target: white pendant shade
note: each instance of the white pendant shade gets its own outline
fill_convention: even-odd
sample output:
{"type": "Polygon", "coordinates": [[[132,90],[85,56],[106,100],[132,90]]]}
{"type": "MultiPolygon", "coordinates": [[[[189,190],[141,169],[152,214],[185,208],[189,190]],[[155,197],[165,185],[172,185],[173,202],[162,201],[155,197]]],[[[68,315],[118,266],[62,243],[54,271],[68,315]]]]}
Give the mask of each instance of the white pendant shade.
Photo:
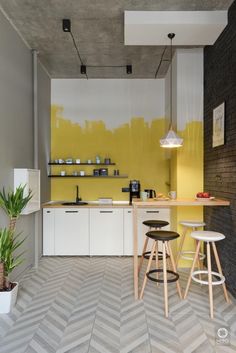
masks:
{"type": "Polygon", "coordinates": [[[166,148],[172,148],[181,147],[183,143],[183,139],[178,136],[172,129],[170,129],[165,136],[161,139],[160,140],[160,146],[166,148]]]}

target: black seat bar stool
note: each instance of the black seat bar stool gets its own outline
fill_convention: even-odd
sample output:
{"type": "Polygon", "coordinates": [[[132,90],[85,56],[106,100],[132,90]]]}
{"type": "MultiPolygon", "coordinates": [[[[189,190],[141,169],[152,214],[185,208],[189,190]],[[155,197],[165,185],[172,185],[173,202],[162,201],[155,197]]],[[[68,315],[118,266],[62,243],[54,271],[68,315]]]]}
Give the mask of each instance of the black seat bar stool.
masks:
{"type": "Polygon", "coordinates": [[[155,282],[164,284],[164,294],[165,312],[165,316],[168,317],[168,289],[167,284],[169,283],[176,282],[177,290],[180,298],[182,299],[181,289],[179,282],[179,276],[176,271],[176,267],[173,255],[169,241],[173,240],[179,237],[178,233],[171,231],[158,230],[156,231],[150,231],[146,233],[146,236],[151,239],[153,239],[153,241],[150,258],[149,259],[140,295],[140,299],[143,299],[144,290],[148,279],[155,282]],[[156,268],[150,271],[152,261],[156,250],[156,245],[158,241],[162,241],[163,261],[163,268],[156,268]],[[167,262],[166,255],[167,251],[169,253],[172,270],[167,270],[167,262]],[[158,276],[159,273],[163,273],[163,279],[160,279],[158,276]],[[167,274],[171,274],[171,278],[167,278],[167,274]],[[157,277],[155,279],[152,275],[155,273],[157,277]]]}
{"type": "MultiPolygon", "coordinates": [[[[143,223],[144,225],[149,227],[149,231],[151,231],[153,227],[155,230],[159,230],[164,227],[169,225],[169,222],[161,220],[145,220],[147,221],[143,221],[143,223]]],[[[140,273],[142,266],[144,258],[149,260],[151,253],[151,251],[146,251],[147,249],[149,239],[150,238],[146,236],[143,248],[139,266],[138,273],[140,273]]],[[[158,268],[158,260],[162,260],[163,259],[163,255],[162,251],[158,251],[158,243],[155,244],[157,245],[156,248],[155,254],[153,257],[153,260],[156,260],[157,266],[158,268]],[[157,257],[156,255],[157,253],[158,255],[157,257]]],[[[166,256],[169,257],[169,256],[166,252],[166,256]]]]}

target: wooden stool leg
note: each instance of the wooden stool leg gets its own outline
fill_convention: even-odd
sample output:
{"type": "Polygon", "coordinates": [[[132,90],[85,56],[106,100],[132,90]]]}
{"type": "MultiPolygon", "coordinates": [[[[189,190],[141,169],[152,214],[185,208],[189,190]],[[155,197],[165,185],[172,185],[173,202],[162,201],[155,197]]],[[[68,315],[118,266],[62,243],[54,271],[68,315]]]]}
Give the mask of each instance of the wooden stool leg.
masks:
{"type": "MultiPolygon", "coordinates": [[[[170,269],[171,271],[172,265],[170,258],[171,257],[167,257],[167,269],[170,269]]],[[[170,256],[169,252],[168,243],[167,241],[165,245],[166,247],[166,256],[169,255],[170,256]]]]}
{"type": "MultiPolygon", "coordinates": [[[[158,252],[158,241],[156,241],[156,269],[160,268],[159,267],[159,263],[158,252]]],[[[156,274],[156,279],[158,279],[159,275],[157,271],[156,274]]],[[[157,287],[159,285],[158,281],[157,283],[156,281],[157,287]]]]}
{"type": "MultiPolygon", "coordinates": [[[[146,273],[148,273],[150,269],[152,261],[155,251],[156,246],[156,242],[154,240],[152,247],[151,253],[148,263],[146,271],[146,273]]],[[[144,298],[143,297],[145,287],[147,282],[147,278],[146,274],[145,274],[143,283],[140,295],[140,299],[144,298]]]]}
{"type": "Polygon", "coordinates": [[[207,259],[208,275],[208,279],[209,293],[210,311],[210,317],[213,318],[213,296],[212,279],[212,275],[211,270],[212,272],[211,263],[211,259],[210,244],[211,243],[207,242],[207,259]]]}
{"type": "Polygon", "coordinates": [[[143,248],[142,252],[142,256],[141,257],[139,266],[138,273],[140,273],[142,266],[144,258],[143,254],[146,252],[147,247],[149,238],[147,237],[146,237],[143,248]]]}
{"type": "MultiPolygon", "coordinates": [[[[222,269],[219,258],[217,250],[215,243],[216,242],[212,242],[212,245],[215,258],[217,267],[218,268],[218,272],[222,275],[223,275],[222,269]]],[[[226,287],[225,283],[222,284],[225,298],[227,303],[230,303],[230,301],[226,287]]]]}
{"type": "Polygon", "coordinates": [[[191,281],[191,277],[194,270],[195,265],[198,257],[201,243],[198,239],[197,244],[197,246],[196,251],[192,265],[189,276],[186,288],[184,295],[184,299],[186,298],[188,293],[191,281]]]}
{"type": "MultiPolygon", "coordinates": [[[[174,272],[177,272],[176,266],[174,260],[173,254],[172,251],[171,246],[168,242],[167,245],[170,256],[170,258],[172,266],[174,272]]],[[[181,287],[180,286],[179,280],[177,280],[176,283],[177,289],[180,299],[182,299],[181,287]]]]}
{"type": "Polygon", "coordinates": [[[166,255],[166,249],[165,242],[163,242],[163,250],[162,248],[163,254],[163,271],[164,289],[164,294],[165,312],[165,316],[168,317],[168,295],[167,278],[167,272],[166,255]]]}
{"type": "MultiPolygon", "coordinates": [[[[201,270],[201,261],[199,257],[201,256],[198,256],[198,270],[201,270]]],[[[195,250],[196,252],[197,244],[197,240],[195,240],[195,250]]],[[[198,229],[195,227],[193,227],[193,231],[196,231],[198,229]]],[[[202,277],[200,273],[199,275],[199,279],[202,280],[202,277]]]]}
{"type": "Polygon", "coordinates": [[[180,241],[179,249],[177,254],[176,261],[176,269],[178,266],[178,264],[182,250],[183,246],[187,231],[187,227],[184,226],[184,228],[180,241]]]}

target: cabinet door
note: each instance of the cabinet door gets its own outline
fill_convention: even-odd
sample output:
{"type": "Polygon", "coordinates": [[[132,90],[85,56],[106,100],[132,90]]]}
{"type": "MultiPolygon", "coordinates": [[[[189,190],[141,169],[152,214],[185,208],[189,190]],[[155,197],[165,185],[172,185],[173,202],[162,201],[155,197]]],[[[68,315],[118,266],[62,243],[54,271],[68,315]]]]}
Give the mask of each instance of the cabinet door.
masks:
{"type": "Polygon", "coordinates": [[[123,209],[107,208],[98,208],[96,209],[90,209],[90,255],[123,255],[123,209]]]}
{"type": "Polygon", "coordinates": [[[54,209],[50,208],[47,208],[43,209],[43,255],[55,255],[54,242],[54,225],[55,217],[54,219],[55,214],[54,213],[54,209]]]}
{"type": "MultiPolygon", "coordinates": [[[[138,211],[138,253],[141,254],[145,238],[145,234],[149,231],[149,227],[143,225],[143,221],[148,220],[154,219],[158,220],[162,220],[166,221],[170,223],[170,209],[168,208],[158,208],[160,209],[152,208],[139,208],[138,211]]],[[[149,241],[147,249],[149,252],[151,249],[151,241],[149,241]]],[[[167,226],[162,228],[164,230],[170,230],[170,225],[167,226]]],[[[161,250],[161,242],[159,245],[159,249],[161,250]]]]}
{"type": "Polygon", "coordinates": [[[124,209],[124,255],[127,256],[133,255],[133,211],[130,209],[124,209]]]}
{"type": "Polygon", "coordinates": [[[55,255],[89,255],[89,212],[88,208],[62,208],[55,210],[55,255]]]}

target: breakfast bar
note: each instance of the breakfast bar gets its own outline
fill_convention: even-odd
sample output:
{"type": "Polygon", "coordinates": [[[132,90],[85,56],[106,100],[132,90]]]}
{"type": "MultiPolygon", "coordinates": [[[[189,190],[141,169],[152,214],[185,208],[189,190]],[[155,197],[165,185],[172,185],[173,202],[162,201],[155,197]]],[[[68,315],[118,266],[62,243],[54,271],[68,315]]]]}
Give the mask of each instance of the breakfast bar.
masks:
{"type": "Polygon", "coordinates": [[[190,199],[163,200],[156,200],[152,199],[145,201],[137,200],[133,200],[133,242],[134,248],[133,246],[134,266],[133,271],[134,277],[134,293],[135,299],[138,299],[138,254],[138,214],[137,209],[140,207],[152,207],[157,208],[166,207],[187,206],[191,207],[208,206],[212,207],[213,206],[230,206],[230,201],[215,198],[210,200],[202,198],[202,200],[190,199]]]}

